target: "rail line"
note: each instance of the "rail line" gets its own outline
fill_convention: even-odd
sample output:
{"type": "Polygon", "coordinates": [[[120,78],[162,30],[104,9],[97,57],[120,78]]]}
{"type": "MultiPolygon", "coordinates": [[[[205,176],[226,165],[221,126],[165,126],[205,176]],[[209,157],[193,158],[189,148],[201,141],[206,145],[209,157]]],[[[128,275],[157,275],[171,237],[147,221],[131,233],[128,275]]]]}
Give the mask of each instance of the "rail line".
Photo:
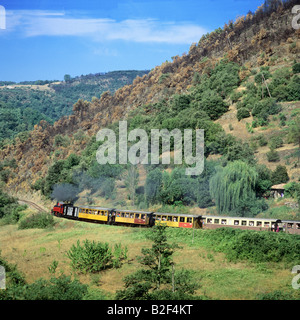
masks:
{"type": "Polygon", "coordinates": [[[22,199],[18,199],[19,204],[20,203],[24,203],[27,204],[31,207],[35,209],[40,212],[45,212],[46,210],[42,208],[35,203],[27,200],[22,199]]]}

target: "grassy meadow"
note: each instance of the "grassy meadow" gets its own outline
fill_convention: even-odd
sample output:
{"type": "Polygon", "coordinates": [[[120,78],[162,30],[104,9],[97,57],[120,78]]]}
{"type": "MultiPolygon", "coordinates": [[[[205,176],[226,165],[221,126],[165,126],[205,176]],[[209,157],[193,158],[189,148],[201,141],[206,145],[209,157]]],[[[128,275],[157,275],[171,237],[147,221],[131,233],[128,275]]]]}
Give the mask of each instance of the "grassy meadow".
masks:
{"type": "MultiPolygon", "coordinates": [[[[18,225],[8,225],[0,226],[0,246],[1,254],[9,263],[16,264],[18,268],[25,276],[27,282],[31,283],[40,278],[49,279],[51,275],[48,268],[55,259],[58,263],[56,275],[63,273],[75,277],[81,282],[89,285],[89,290],[98,292],[98,299],[100,291],[102,299],[114,299],[116,290],[123,289],[124,284],[122,280],[125,276],[135,272],[140,266],[137,260],[137,256],[141,255],[141,248],[146,248],[152,245],[145,236],[151,229],[112,226],[74,221],[55,217],[55,227],[48,229],[18,229],[18,225]],[[121,268],[104,270],[95,274],[77,274],[71,268],[67,252],[77,240],[84,241],[85,239],[103,242],[108,242],[110,246],[120,243],[128,248],[128,258],[123,264],[121,268]]],[[[290,272],[294,264],[286,261],[274,262],[254,262],[248,259],[240,260],[230,260],[222,250],[215,251],[217,247],[223,247],[220,240],[220,246],[216,245],[219,240],[215,239],[216,243],[211,243],[211,230],[194,230],[194,237],[192,230],[177,230],[169,228],[168,233],[169,242],[175,241],[182,247],[174,253],[175,267],[178,271],[182,268],[194,271],[194,277],[200,285],[197,294],[212,299],[230,300],[259,299],[260,295],[271,294],[279,290],[282,294],[292,295],[293,297],[298,293],[290,286],[294,275],[290,272]]]]}

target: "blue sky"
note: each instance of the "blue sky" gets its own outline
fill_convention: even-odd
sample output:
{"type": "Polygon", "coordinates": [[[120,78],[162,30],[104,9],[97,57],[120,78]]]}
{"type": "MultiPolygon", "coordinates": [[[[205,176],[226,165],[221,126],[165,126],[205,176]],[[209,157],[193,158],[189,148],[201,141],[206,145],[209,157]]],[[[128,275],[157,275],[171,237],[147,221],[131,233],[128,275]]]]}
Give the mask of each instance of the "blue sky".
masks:
{"type": "Polygon", "coordinates": [[[255,11],[258,6],[262,4],[264,0],[171,0],[111,0],[107,1],[99,0],[0,0],[0,5],[5,7],[6,29],[0,29],[0,80],[14,81],[55,79],[62,80],[65,74],[73,76],[84,74],[121,70],[137,69],[142,70],[151,69],[174,56],[188,52],[190,45],[194,42],[198,42],[202,35],[224,25],[231,19],[235,20],[237,16],[245,14],[250,10],[255,11]]]}

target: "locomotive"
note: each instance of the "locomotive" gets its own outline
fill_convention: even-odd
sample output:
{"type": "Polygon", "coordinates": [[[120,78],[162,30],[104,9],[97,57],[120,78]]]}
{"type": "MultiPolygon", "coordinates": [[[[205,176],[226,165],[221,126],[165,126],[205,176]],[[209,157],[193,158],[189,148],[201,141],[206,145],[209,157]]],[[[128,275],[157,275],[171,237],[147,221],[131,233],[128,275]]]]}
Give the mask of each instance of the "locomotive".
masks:
{"type": "Polygon", "coordinates": [[[207,229],[213,229],[223,227],[227,227],[244,229],[272,231],[276,232],[281,231],[293,234],[300,234],[300,221],[288,220],[283,220],[271,218],[260,218],[238,217],[219,216],[186,214],[180,213],[166,213],[145,211],[110,208],[95,206],[81,206],[77,207],[72,204],[62,202],[58,202],[50,212],[57,217],[61,217],[89,222],[102,223],[112,225],[120,225],[134,227],[151,227],[158,224],[164,224],[169,227],[182,228],[207,229]]]}

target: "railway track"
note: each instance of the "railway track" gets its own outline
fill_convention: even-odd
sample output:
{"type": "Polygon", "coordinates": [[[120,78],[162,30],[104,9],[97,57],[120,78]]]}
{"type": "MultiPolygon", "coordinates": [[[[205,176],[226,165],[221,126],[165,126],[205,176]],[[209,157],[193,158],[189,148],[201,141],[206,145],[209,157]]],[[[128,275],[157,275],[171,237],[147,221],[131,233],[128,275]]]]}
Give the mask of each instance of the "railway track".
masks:
{"type": "Polygon", "coordinates": [[[21,204],[24,204],[22,203],[26,204],[35,209],[39,212],[43,212],[47,211],[33,202],[27,200],[21,199],[20,199],[17,201],[21,204]]]}

